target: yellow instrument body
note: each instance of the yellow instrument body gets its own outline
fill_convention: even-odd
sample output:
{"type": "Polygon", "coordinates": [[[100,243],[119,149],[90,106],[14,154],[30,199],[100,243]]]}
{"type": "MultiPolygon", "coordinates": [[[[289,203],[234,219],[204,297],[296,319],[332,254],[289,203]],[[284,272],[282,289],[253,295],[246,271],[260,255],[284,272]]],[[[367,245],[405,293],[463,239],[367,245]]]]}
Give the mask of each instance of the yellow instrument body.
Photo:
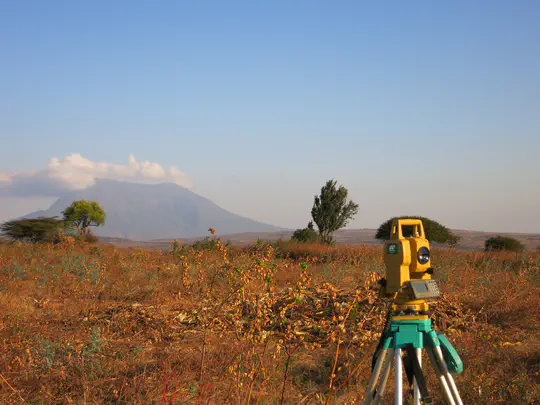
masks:
{"type": "Polygon", "coordinates": [[[427,310],[427,305],[424,300],[415,300],[402,288],[408,281],[416,279],[422,279],[426,280],[432,277],[427,271],[431,266],[431,257],[422,264],[419,260],[419,253],[421,248],[425,248],[429,250],[430,245],[426,237],[422,222],[420,219],[396,219],[392,221],[390,237],[386,242],[384,246],[384,260],[386,267],[386,284],[381,294],[388,297],[395,296],[395,305],[396,309],[404,309],[408,308],[418,310],[427,310]],[[404,235],[404,227],[409,230],[410,235],[404,235]]]}

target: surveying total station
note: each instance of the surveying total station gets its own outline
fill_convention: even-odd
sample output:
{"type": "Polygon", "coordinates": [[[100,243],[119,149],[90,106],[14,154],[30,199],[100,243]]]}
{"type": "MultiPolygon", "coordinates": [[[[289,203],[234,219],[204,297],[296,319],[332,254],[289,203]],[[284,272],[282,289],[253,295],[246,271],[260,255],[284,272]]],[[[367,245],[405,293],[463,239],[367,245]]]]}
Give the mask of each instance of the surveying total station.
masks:
{"type": "Polygon", "coordinates": [[[431,255],[429,242],[426,238],[422,222],[418,219],[394,219],[391,225],[390,237],[384,245],[384,259],[386,267],[386,277],[379,280],[381,297],[392,299],[384,328],[373,358],[371,376],[363,405],[375,405],[380,403],[390,374],[393,359],[395,363],[395,405],[403,405],[403,367],[411,387],[409,403],[415,405],[432,404],[433,400],[428,391],[422,368],[422,349],[426,350],[431,365],[441,386],[444,399],[447,405],[463,405],[452,375],[463,372],[463,364],[458,354],[445,336],[434,331],[429,317],[426,299],[438,298],[440,294],[436,281],[431,279],[434,270],[431,266],[431,255]]]}

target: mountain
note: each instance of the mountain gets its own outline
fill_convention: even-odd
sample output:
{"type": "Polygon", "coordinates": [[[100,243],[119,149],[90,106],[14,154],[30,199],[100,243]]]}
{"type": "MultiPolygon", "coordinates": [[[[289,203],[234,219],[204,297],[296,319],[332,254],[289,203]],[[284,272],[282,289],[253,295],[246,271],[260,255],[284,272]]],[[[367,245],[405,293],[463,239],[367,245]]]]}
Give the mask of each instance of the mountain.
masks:
{"type": "Polygon", "coordinates": [[[246,232],[272,232],[282,229],[277,227],[250,219],[230,212],[218,206],[211,201],[187,189],[172,183],[154,184],[138,184],[113,180],[97,179],[95,185],[84,190],[72,191],[60,197],[49,209],[35,212],[24,216],[26,218],[35,218],[39,216],[62,216],[61,212],[74,201],[84,199],[98,202],[107,214],[105,226],[91,229],[99,236],[128,238],[137,241],[174,238],[189,238],[207,235],[210,227],[216,229],[216,234],[228,234],[246,232]]]}

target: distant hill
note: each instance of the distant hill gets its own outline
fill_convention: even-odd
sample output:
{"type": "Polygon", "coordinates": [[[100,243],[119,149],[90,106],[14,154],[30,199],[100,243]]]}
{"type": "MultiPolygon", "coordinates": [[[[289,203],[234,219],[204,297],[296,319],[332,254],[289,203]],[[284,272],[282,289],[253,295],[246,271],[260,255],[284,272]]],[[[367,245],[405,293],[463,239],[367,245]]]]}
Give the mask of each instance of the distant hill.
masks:
{"type": "Polygon", "coordinates": [[[215,228],[218,234],[227,234],[247,232],[273,232],[282,229],[271,225],[256,221],[227,211],[209,200],[173,183],[155,184],[138,184],[112,180],[98,179],[95,185],[89,188],[64,194],[47,210],[34,212],[23,217],[34,218],[41,216],[61,216],[61,212],[74,201],[83,199],[97,201],[107,214],[106,226],[91,229],[99,236],[130,239],[136,241],[177,238],[189,238],[207,235],[210,227],[215,228]]]}

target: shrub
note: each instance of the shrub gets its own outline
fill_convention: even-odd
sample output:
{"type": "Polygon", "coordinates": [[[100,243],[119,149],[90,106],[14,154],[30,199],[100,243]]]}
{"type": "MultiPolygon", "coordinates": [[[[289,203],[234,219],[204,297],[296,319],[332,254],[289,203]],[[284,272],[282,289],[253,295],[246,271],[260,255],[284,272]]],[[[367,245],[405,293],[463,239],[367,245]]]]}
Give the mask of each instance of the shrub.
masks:
{"type": "Polygon", "coordinates": [[[489,238],[485,242],[485,251],[507,251],[520,252],[524,250],[525,246],[517,240],[510,237],[506,237],[498,235],[499,236],[489,238]]]}
{"type": "Polygon", "coordinates": [[[99,238],[92,232],[89,230],[86,231],[86,232],[81,235],[80,236],[80,240],[86,243],[91,244],[95,244],[99,242],[99,238]]]}
{"type": "Polygon", "coordinates": [[[302,229],[297,229],[293,234],[291,240],[295,242],[304,243],[313,243],[318,241],[318,233],[314,230],[312,221],[310,221],[307,227],[302,229]]]}
{"type": "Polygon", "coordinates": [[[381,224],[376,233],[375,238],[378,239],[385,240],[389,239],[391,231],[391,224],[394,219],[400,219],[413,218],[422,220],[423,225],[426,237],[430,242],[434,242],[451,245],[456,245],[460,238],[451,232],[448,228],[437,222],[428,218],[420,216],[401,216],[391,218],[381,224]]]}
{"type": "Polygon", "coordinates": [[[232,246],[230,241],[228,241],[224,244],[222,243],[220,238],[205,236],[202,240],[198,240],[191,244],[183,245],[181,249],[176,251],[184,253],[191,248],[196,250],[203,251],[212,251],[219,250],[221,245],[223,245],[228,248],[232,246]]]}
{"type": "Polygon", "coordinates": [[[188,246],[196,250],[202,250],[206,251],[211,250],[217,250],[218,248],[218,240],[220,239],[213,237],[211,238],[207,236],[204,239],[196,241],[192,244],[188,246]]]}

